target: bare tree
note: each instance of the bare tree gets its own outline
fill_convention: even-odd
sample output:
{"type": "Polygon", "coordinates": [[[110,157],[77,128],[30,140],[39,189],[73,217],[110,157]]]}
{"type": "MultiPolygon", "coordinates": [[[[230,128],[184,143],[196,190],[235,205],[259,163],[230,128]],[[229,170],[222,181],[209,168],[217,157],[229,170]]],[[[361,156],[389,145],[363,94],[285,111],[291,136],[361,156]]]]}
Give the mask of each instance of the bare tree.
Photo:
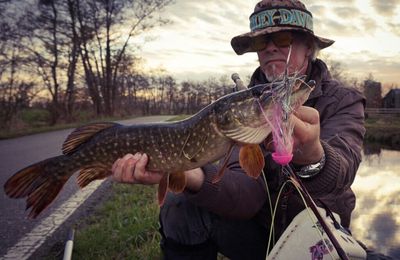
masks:
{"type": "Polygon", "coordinates": [[[22,47],[21,42],[22,37],[21,34],[22,29],[18,28],[22,19],[10,8],[11,3],[8,1],[4,1],[0,3],[0,42],[0,117],[1,127],[6,129],[10,127],[16,116],[21,109],[29,105],[30,101],[35,95],[33,90],[35,85],[31,78],[27,79],[25,71],[28,58],[22,47]]]}
{"type": "Polygon", "coordinates": [[[51,97],[51,102],[49,108],[51,115],[51,124],[55,124],[63,113],[66,113],[68,118],[72,117],[73,107],[73,98],[79,41],[76,34],[73,30],[75,26],[76,21],[74,20],[76,11],[70,0],[66,2],[61,0],[37,0],[37,10],[32,8],[26,12],[25,19],[21,27],[23,30],[23,36],[29,40],[22,41],[23,47],[33,55],[33,67],[37,68],[37,72],[51,97]]]}
{"type": "Polygon", "coordinates": [[[170,0],[143,0],[139,1],[109,0],[98,0],[84,2],[76,1],[79,5],[78,19],[80,24],[80,36],[82,40],[81,54],[83,65],[85,69],[86,79],[93,101],[97,107],[97,113],[113,114],[115,108],[114,104],[119,93],[117,82],[118,76],[122,60],[128,50],[131,38],[157,25],[165,23],[165,20],[160,18],[154,18],[154,14],[161,10],[172,1],[170,0]],[[127,34],[120,32],[121,25],[129,25],[129,29],[127,34]],[[120,38],[124,38],[123,42],[120,38]]]}

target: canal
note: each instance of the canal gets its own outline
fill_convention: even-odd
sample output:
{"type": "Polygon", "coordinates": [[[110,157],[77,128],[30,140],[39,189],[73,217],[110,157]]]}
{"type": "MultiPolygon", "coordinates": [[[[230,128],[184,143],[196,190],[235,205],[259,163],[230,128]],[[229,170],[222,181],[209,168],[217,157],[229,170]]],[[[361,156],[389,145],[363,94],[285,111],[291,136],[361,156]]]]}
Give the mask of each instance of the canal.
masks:
{"type": "Polygon", "coordinates": [[[373,247],[377,251],[389,255],[396,259],[400,259],[400,162],[400,151],[381,148],[379,145],[370,145],[364,144],[363,159],[352,187],[357,196],[357,204],[352,216],[351,228],[353,235],[357,240],[361,241],[369,247],[373,247]]]}

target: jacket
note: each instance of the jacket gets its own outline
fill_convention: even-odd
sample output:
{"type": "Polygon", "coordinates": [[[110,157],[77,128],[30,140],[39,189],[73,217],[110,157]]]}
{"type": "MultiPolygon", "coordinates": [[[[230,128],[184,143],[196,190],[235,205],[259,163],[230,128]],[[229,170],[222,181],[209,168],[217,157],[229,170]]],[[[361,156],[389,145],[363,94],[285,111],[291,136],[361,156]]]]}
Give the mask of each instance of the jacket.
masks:
{"type": "MultiPolygon", "coordinates": [[[[310,64],[307,80],[316,80],[316,85],[309,98],[304,105],[312,107],[319,111],[321,132],[320,138],[326,157],[326,163],[322,170],[315,176],[309,179],[304,179],[303,183],[317,204],[323,203],[334,212],[338,213],[341,219],[341,224],[345,227],[349,227],[351,214],[355,206],[355,196],[351,187],[361,160],[361,153],[363,138],[365,133],[364,122],[365,99],[361,93],[354,88],[345,87],[342,83],[332,78],[324,62],[318,59],[310,64]]],[[[205,176],[205,180],[200,190],[195,193],[185,191],[186,196],[195,204],[225,218],[244,219],[253,219],[267,228],[271,225],[271,212],[269,203],[271,199],[273,208],[276,202],[279,190],[286,179],[281,172],[281,167],[272,160],[270,152],[265,153],[266,164],[264,171],[268,186],[268,193],[262,176],[256,180],[246,175],[240,167],[238,161],[238,154],[239,148],[235,147],[223,177],[220,182],[213,184],[212,180],[220,168],[214,164],[206,165],[203,169],[205,176]]],[[[280,204],[277,211],[275,227],[279,234],[305,206],[297,193],[289,189],[284,192],[284,199],[279,200],[280,204]]],[[[258,67],[251,77],[250,87],[268,81],[258,67]]]]}

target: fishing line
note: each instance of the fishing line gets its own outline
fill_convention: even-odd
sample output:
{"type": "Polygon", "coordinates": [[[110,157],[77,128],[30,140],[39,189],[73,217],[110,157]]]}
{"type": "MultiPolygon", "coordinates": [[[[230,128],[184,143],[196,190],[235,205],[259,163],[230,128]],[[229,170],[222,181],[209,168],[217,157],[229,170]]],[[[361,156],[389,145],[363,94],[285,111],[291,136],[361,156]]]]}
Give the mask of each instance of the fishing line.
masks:
{"type": "Polygon", "coordinates": [[[282,185],[279,191],[276,202],[274,208],[272,216],[271,226],[269,234],[268,244],[267,249],[267,257],[269,252],[271,244],[270,244],[272,237],[272,231],[274,228],[275,217],[276,215],[277,205],[279,204],[279,200],[280,200],[283,189],[289,181],[287,179],[282,185]]]}
{"type": "MultiPolygon", "coordinates": [[[[288,175],[286,176],[289,176],[289,180],[293,185],[297,191],[300,196],[307,211],[309,218],[313,224],[314,223],[319,222],[316,216],[313,217],[313,215],[309,206],[308,206],[300,186],[298,182],[290,175],[293,174],[294,174],[292,170],[288,164],[287,166],[283,168],[286,170],[288,175]]],[[[335,259],[331,252],[328,248],[329,248],[325,241],[325,240],[322,235],[318,228],[315,229],[321,240],[325,246],[328,250],[327,250],[332,259],[335,259]]],[[[313,199],[311,198],[310,198],[311,200],[313,199]]]]}
{"type": "MultiPolygon", "coordinates": [[[[270,207],[272,220],[271,223],[267,247],[267,251],[266,259],[268,259],[269,254],[271,245],[271,241],[276,238],[273,236],[274,230],[274,226],[277,208],[280,199],[282,195],[283,189],[290,183],[292,184],[298,193],[307,211],[309,219],[313,224],[319,221],[314,214],[313,218],[313,213],[307,203],[297,181],[292,177],[290,175],[289,171],[293,171],[292,170],[289,165],[282,167],[282,173],[284,173],[289,179],[284,182],[281,187],[278,194],[277,199],[275,203],[274,209],[272,211],[272,204],[266,178],[262,170],[263,178],[267,188],[268,196],[270,207]],[[286,169],[289,168],[290,170],[286,169]]],[[[326,247],[329,254],[332,259],[335,259],[331,252],[328,248],[329,248],[321,232],[316,227],[315,231],[320,238],[325,247],[326,247]]],[[[275,246],[275,240],[272,242],[275,246]]]]}
{"type": "MultiPolygon", "coordinates": [[[[263,168],[261,172],[263,177],[263,178],[266,188],[267,194],[269,205],[269,206],[271,217],[273,216],[273,209],[271,197],[269,190],[268,183],[266,179],[266,178],[263,168]]],[[[275,238],[274,226],[274,222],[272,221],[271,223],[270,232],[273,232],[274,234],[272,235],[273,237],[273,244],[275,244],[275,238]]],[[[268,247],[269,248],[270,239],[269,238],[268,247]]]]}

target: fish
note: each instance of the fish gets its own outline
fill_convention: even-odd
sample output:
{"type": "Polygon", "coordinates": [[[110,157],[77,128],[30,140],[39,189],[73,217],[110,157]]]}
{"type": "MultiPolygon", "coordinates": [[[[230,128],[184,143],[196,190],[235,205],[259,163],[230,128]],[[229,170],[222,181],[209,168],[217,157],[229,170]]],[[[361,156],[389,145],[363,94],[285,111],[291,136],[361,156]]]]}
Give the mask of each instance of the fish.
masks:
{"type": "MultiPolygon", "coordinates": [[[[111,175],[111,168],[114,162],[128,153],[146,153],[148,157],[147,171],[165,172],[158,186],[158,201],[162,205],[167,191],[180,192],[184,190],[186,183],[185,171],[200,167],[225,157],[225,162],[213,182],[217,182],[221,179],[229,157],[235,145],[241,145],[240,164],[250,176],[257,178],[264,166],[264,159],[259,145],[271,132],[271,128],[265,115],[270,111],[273,103],[272,92],[273,84],[262,84],[223,96],[190,117],[181,121],[127,125],[110,122],[91,123],[77,128],[68,135],[62,146],[62,154],[33,164],[22,169],[9,178],[4,186],[5,194],[11,198],[26,198],[26,210],[30,210],[27,217],[34,219],[47,207],[53,202],[69,178],[78,170],[77,182],[81,189],[94,180],[103,179],[111,175]]],[[[296,107],[301,105],[307,100],[312,88],[306,84],[302,84],[291,96],[291,106],[296,107]]]]}

